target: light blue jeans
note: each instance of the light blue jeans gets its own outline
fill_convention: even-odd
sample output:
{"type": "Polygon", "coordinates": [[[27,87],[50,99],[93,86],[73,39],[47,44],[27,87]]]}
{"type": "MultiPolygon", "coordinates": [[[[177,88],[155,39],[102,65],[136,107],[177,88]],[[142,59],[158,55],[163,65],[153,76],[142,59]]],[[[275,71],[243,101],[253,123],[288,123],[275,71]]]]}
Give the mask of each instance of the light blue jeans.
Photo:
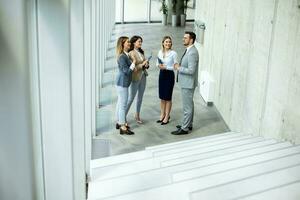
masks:
{"type": "Polygon", "coordinates": [[[127,116],[127,112],[128,113],[132,103],[133,102],[137,92],[138,94],[136,104],[136,113],[140,113],[143,97],[146,85],[146,77],[144,73],[142,73],[142,75],[141,80],[137,81],[132,81],[130,86],[129,89],[129,95],[127,105],[126,114],[127,116]]]}
{"type": "Polygon", "coordinates": [[[126,87],[116,86],[117,91],[118,95],[118,99],[116,109],[116,117],[118,124],[123,125],[126,123],[126,110],[128,98],[128,87],[126,87]]]}

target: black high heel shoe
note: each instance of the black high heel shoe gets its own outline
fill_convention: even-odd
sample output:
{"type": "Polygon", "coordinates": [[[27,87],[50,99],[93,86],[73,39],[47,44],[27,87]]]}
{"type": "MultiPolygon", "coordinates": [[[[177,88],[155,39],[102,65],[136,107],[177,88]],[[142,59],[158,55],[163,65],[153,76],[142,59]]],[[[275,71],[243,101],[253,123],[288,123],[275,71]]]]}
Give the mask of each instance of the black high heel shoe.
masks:
{"type": "Polygon", "coordinates": [[[163,122],[162,120],[161,125],[165,125],[169,123],[170,117],[169,115],[168,120],[167,122],[163,122]]]}
{"type": "Polygon", "coordinates": [[[156,121],[156,123],[162,123],[164,118],[163,116],[163,118],[156,121]]]}
{"type": "MultiPolygon", "coordinates": [[[[121,125],[117,123],[116,122],[116,127],[115,125],[116,129],[120,129],[121,125]]],[[[130,129],[130,126],[126,125],[126,128],[129,129],[130,129]]]]}
{"type": "Polygon", "coordinates": [[[124,130],[121,128],[120,129],[120,134],[123,135],[123,134],[128,135],[134,135],[134,132],[128,129],[124,130]]]}
{"type": "Polygon", "coordinates": [[[165,122],[161,122],[161,125],[165,125],[169,123],[169,121],[165,122]]]}

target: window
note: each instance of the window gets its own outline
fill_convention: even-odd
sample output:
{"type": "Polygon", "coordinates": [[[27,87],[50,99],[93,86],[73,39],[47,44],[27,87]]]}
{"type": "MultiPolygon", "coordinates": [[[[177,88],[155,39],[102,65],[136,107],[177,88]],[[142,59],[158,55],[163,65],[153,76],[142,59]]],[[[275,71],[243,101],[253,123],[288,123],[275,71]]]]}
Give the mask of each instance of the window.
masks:
{"type": "Polygon", "coordinates": [[[145,22],[148,21],[148,14],[147,16],[148,10],[148,6],[147,4],[148,0],[124,0],[124,21],[126,22],[145,21],[145,22]]]}

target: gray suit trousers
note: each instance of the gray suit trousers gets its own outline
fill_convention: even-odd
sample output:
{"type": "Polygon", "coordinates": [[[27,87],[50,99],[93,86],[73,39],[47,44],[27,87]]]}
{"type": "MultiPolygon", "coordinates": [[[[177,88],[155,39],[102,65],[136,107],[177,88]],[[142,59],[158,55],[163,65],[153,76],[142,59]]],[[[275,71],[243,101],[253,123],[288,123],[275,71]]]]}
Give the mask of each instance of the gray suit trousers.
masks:
{"type": "Polygon", "coordinates": [[[195,88],[191,89],[183,88],[181,88],[182,99],[183,109],[183,116],[181,128],[185,131],[188,131],[188,127],[192,127],[193,126],[194,108],[194,103],[193,99],[195,88]]]}

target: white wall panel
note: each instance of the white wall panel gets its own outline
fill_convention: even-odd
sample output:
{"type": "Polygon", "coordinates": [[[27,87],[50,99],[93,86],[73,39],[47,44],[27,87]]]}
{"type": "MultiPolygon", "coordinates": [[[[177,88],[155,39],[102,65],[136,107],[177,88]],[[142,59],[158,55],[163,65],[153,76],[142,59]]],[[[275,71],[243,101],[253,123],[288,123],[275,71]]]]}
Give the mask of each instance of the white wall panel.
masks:
{"type": "Polygon", "coordinates": [[[72,152],[72,134],[71,91],[71,82],[70,78],[71,74],[70,51],[69,8],[69,1],[38,1],[38,23],[39,45],[39,62],[40,70],[41,112],[43,139],[45,185],[46,199],[74,199],[72,181],[73,177],[72,152]]]}
{"type": "Polygon", "coordinates": [[[34,168],[32,132],[31,98],[30,83],[30,67],[27,50],[28,50],[27,34],[28,28],[26,21],[28,15],[27,11],[26,2],[13,0],[11,1],[0,1],[0,128],[0,195],[0,199],[30,200],[35,198],[35,184],[33,168],[34,168]]]}
{"type": "Polygon", "coordinates": [[[89,163],[91,156],[91,144],[92,134],[96,132],[95,119],[99,80],[100,63],[104,62],[105,44],[110,36],[111,30],[114,24],[114,20],[109,20],[108,16],[103,16],[104,12],[108,15],[109,7],[115,6],[112,0],[111,5],[104,1],[88,0],[61,0],[53,1],[32,0],[28,1],[20,1],[0,2],[0,42],[1,46],[0,57],[0,81],[1,99],[0,109],[1,137],[6,139],[0,142],[1,171],[0,186],[0,199],[57,199],[85,199],[85,174],[89,174],[89,163]],[[100,48],[103,54],[100,58],[100,48]],[[104,38],[103,30],[107,34],[104,38]],[[95,4],[99,5],[97,10],[95,4]]]}
{"type": "Polygon", "coordinates": [[[93,0],[85,0],[84,3],[84,88],[85,94],[84,98],[85,116],[84,120],[85,126],[85,151],[86,149],[85,156],[85,168],[87,175],[90,175],[90,171],[91,149],[91,145],[92,135],[94,128],[92,122],[92,120],[95,115],[94,116],[95,111],[94,107],[92,105],[92,84],[91,80],[92,75],[91,72],[92,70],[91,53],[91,2],[93,0]]]}
{"type": "MultiPolygon", "coordinates": [[[[84,101],[86,93],[84,83],[85,85],[85,76],[84,72],[86,67],[84,61],[84,1],[80,0],[72,0],[70,6],[71,12],[70,25],[71,59],[71,94],[72,102],[71,100],[72,116],[72,135],[73,173],[74,181],[73,183],[74,199],[78,200],[85,199],[86,182],[85,153],[85,110],[84,101]]],[[[92,134],[89,130],[86,134],[92,134]]]]}
{"type": "MultiPolygon", "coordinates": [[[[93,110],[96,110],[96,105],[97,103],[96,99],[98,95],[97,92],[96,87],[98,87],[96,79],[96,0],[91,0],[91,11],[90,9],[91,15],[91,88],[92,92],[91,93],[92,97],[91,98],[91,103],[93,110]]],[[[96,134],[96,112],[93,112],[92,115],[92,135],[95,136],[96,134]]]]}

